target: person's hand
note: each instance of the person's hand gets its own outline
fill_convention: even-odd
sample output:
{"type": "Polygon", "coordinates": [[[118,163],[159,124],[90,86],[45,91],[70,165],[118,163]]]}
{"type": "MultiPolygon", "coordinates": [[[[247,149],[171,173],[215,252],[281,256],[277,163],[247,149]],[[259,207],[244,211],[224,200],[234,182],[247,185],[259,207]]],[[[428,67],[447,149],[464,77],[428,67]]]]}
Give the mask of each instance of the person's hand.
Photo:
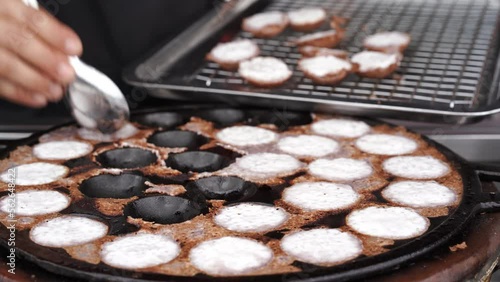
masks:
{"type": "Polygon", "coordinates": [[[63,86],[71,82],[75,76],[74,70],[68,62],[68,55],[80,55],[82,51],[82,44],[76,33],[43,10],[36,10],[23,4],[22,0],[0,0],[0,97],[16,103],[31,107],[43,107],[49,102],[59,101],[63,95],[63,86]]]}

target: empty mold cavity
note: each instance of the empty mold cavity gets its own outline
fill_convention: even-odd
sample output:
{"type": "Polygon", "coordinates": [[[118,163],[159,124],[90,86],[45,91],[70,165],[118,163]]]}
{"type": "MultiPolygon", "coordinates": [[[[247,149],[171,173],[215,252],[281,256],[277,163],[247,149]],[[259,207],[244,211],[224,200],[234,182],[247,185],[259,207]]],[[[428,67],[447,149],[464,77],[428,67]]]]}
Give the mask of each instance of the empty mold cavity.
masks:
{"type": "Polygon", "coordinates": [[[185,173],[188,172],[210,172],[214,171],[219,170],[229,165],[229,161],[227,158],[215,153],[202,151],[192,151],[176,154],[170,154],[165,162],[167,166],[185,173]]]}
{"type": "Polygon", "coordinates": [[[234,201],[244,200],[254,195],[257,191],[257,185],[251,182],[246,181],[238,177],[230,176],[210,176],[212,177],[202,178],[189,183],[186,187],[189,194],[195,196],[200,193],[207,199],[214,199],[234,201]]]}
{"type": "Polygon", "coordinates": [[[202,145],[208,142],[208,138],[191,131],[174,130],[172,131],[167,131],[159,132],[155,133],[148,138],[148,143],[150,143],[160,147],[175,148],[184,148],[193,149],[198,148],[202,145]]]}
{"type": "Polygon", "coordinates": [[[153,113],[141,115],[134,118],[134,121],[140,124],[152,127],[160,127],[164,129],[170,129],[185,123],[188,119],[180,114],[171,112],[161,112],[157,113],[153,113]]]}
{"type": "Polygon", "coordinates": [[[310,124],[312,122],[312,118],[310,113],[302,112],[286,112],[270,111],[258,110],[256,111],[252,111],[249,113],[250,119],[250,123],[254,125],[263,124],[273,124],[281,130],[286,130],[290,126],[294,126],[310,124]]]}
{"type": "Polygon", "coordinates": [[[80,185],[80,191],[88,197],[97,198],[129,198],[135,196],[140,196],[147,187],[145,184],[146,178],[142,176],[134,174],[121,174],[119,175],[105,174],[94,176],[83,181],[80,185]]]}
{"type": "Polygon", "coordinates": [[[135,168],[144,167],[152,164],[157,161],[157,156],[151,151],[138,148],[120,148],[106,151],[98,155],[96,159],[100,164],[106,167],[115,168],[135,168]]]}
{"type": "Polygon", "coordinates": [[[203,209],[202,206],[194,202],[183,198],[170,196],[155,196],[153,197],[148,197],[136,200],[127,205],[125,212],[130,216],[136,218],[140,218],[147,221],[163,224],[170,224],[183,222],[189,220],[202,213],[203,209]]]}
{"type": "Polygon", "coordinates": [[[229,126],[241,122],[245,120],[245,113],[241,110],[225,108],[220,109],[214,109],[201,111],[198,116],[205,120],[212,122],[218,127],[229,126]]]}

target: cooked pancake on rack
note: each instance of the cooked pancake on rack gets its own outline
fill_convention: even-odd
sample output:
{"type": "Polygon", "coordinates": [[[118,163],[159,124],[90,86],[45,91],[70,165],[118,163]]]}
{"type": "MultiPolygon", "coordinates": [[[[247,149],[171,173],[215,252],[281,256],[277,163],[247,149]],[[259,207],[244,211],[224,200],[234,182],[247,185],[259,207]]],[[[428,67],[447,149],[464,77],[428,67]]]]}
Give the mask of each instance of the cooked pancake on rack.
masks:
{"type": "Polygon", "coordinates": [[[306,7],[288,12],[288,17],[290,22],[290,26],[295,30],[300,31],[310,31],[318,28],[322,25],[325,20],[327,16],[325,10],[321,8],[313,7],[306,7]]]}
{"type": "MultiPolygon", "coordinates": [[[[180,276],[187,280],[205,276],[210,280],[221,278],[234,280],[250,276],[258,280],[260,275],[291,274],[315,267],[332,267],[385,253],[400,241],[419,237],[437,225],[433,218],[447,216],[460,203],[463,186],[457,169],[435,148],[418,135],[404,129],[366,120],[333,115],[298,112],[276,113],[260,109],[207,108],[148,113],[136,116],[128,127],[134,129],[121,137],[89,136],[75,126],[60,127],[39,137],[36,143],[18,147],[0,162],[0,220],[6,233],[10,213],[15,209],[21,250],[68,268],[135,278],[154,274],[162,278],[180,276]],[[17,205],[13,206],[9,190],[13,180],[16,184],[17,205]]],[[[272,63],[258,77],[265,79],[281,69],[272,63]]],[[[328,57],[328,62],[342,59],[328,57]]]]}
{"type": "Polygon", "coordinates": [[[263,87],[275,87],[280,85],[287,81],[291,77],[292,73],[286,64],[282,60],[272,57],[257,57],[250,60],[242,62],[239,66],[238,73],[246,80],[250,83],[256,86],[263,87]]]}
{"type": "Polygon", "coordinates": [[[298,68],[303,72],[305,76],[313,80],[314,82],[322,84],[335,84],[339,82],[345,78],[352,70],[352,66],[350,62],[346,60],[341,59],[337,57],[327,55],[329,56],[317,56],[309,58],[301,59],[298,64],[298,68]]]}
{"type": "Polygon", "coordinates": [[[207,56],[206,56],[208,60],[215,62],[221,66],[221,68],[229,70],[234,70],[238,68],[240,62],[250,59],[259,55],[259,47],[255,43],[250,40],[246,39],[242,39],[224,43],[220,43],[213,48],[207,56]]]}
{"type": "Polygon", "coordinates": [[[402,59],[402,55],[399,53],[395,53],[387,54],[382,52],[372,51],[363,51],[353,55],[350,61],[354,64],[357,65],[356,72],[360,76],[372,78],[384,78],[390,75],[396,70],[400,63],[402,59]]]}
{"type": "Polygon", "coordinates": [[[321,31],[309,34],[304,35],[298,38],[295,42],[296,46],[309,46],[329,48],[336,47],[334,46],[338,45],[343,38],[343,32],[336,30],[328,30],[326,31],[321,31]]]}
{"type": "Polygon", "coordinates": [[[252,34],[257,37],[269,38],[275,36],[279,34],[288,26],[289,20],[286,14],[281,12],[275,11],[270,12],[266,12],[253,15],[244,19],[242,25],[242,30],[246,31],[252,34]]]}
{"type": "Polygon", "coordinates": [[[410,35],[402,32],[393,31],[391,32],[382,32],[371,35],[365,38],[363,44],[365,48],[369,50],[382,52],[389,53],[401,53],[407,48],[410,43],[411,39],[410,35]]]}
{"type": "Polygon", "coordinates": [[[348,52],[344,51],[345,50],[335,49],[326,48],[311,46],[302,46],[298,48],[298,50],[302,56],[306,57],[323,56],[334,56],[343,59],[347,59],[348,57],[348,52]]]}

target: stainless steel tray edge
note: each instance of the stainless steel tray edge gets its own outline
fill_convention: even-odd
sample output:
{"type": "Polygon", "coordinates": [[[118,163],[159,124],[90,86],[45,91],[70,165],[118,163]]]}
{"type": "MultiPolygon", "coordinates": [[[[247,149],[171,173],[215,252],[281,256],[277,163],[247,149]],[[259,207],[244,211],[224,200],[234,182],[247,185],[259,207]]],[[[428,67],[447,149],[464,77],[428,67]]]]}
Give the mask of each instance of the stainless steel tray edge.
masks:
{"type": "Polygon", "coordinates": [[[326,101],[312,98],[296,97],[286,97],[256,92],[252,93],[233,91],[228,91],[221,93],[217,90],[204,89],[200,92],[197,88],[172,85],[163,85],[144,83],[133,81],[126,81],[131,85],[137,87],[146,89],[150,95],[159,98],[178,100],[191,100],[212,102],[216,101],[233,105],[250,105],[275,108],[284,108],[292,110],[321,112],[360,116],[365,116],[383,118],[391,118],[431,122],[457,124],[464,124],[476,122],[484,118],[494,114],[500,113],[500,108],[494,108],[483,111],[469,112],[452,112],[436,110],[432,110],[384,105],[377,105],[342,101],[330,100],[326,101]],[[267,100],[259,99],[254,97],[264,98],[267,100]]]}

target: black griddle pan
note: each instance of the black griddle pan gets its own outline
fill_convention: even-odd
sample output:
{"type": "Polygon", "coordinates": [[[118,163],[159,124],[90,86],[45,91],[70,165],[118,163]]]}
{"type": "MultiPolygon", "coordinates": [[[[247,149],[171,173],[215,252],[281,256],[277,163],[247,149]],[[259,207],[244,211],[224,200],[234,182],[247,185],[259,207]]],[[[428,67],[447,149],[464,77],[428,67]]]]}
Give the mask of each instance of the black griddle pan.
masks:
{"type": "MultiPolygon", "coordinates": [[[[441,248],[453,244],[453,240],[464,231],[475,215],[485,212],[500,212],[500,194],[493,192],[483,192],[480,180],[489,181],[500,181],[500,168],[470,164],[450,150],[422,135],[424,140],[444,154],[455,168],[459,171],[463,181],[463,197],[458,207],[445,218],[435,222],[431,217],[431,226],[426,233],[415,239],[400,241],[390,250],[382,254],[371,257],[360,257],[342,265],[331,267],[321,267],[305,264],[301,264],[302,272],[279,275],[272,275],[249,277],[216,278],[202,275],[193,277],[179,277],[137,272],[113,268],[102,263],[95,265],[73,259],[62,249],[39,246],[30,240],[27,231],[19,232],[16,237],[17,252],[22,258],[34,263],[51,272],[62,275],[92,281],[118,281],[122,282],[143,281],[291,281],[346,281],[364,279],[398,269],[441,248]]],[[[135,113],[131,118],[136,118],[149,113],[168,111],[177,112],[188,117],[195,115],[200,111],[219,108],[214,105],[181,106],[159,110],[151,110],[135,113]]],[[[40,136],[60,127],[58,126],[49,130],[37,133],[28,138],[11,143],[8,148],[0,153],[0,158],[6,158],[12,150],[19,146],[36,144],[40,136]]],[[[9,233],[5,226],[0,226],[0,245],[7,248],[9,233]]],[[[283,117],[286,112],[275,112],[281,122],[286,123],[283,117]]],[[[371,119],[364,119],[371,125],[382,124],[382,122],[371,119]]],[[[242,109],[247,113],[253,113],[246,109],[242,109]]]]}

